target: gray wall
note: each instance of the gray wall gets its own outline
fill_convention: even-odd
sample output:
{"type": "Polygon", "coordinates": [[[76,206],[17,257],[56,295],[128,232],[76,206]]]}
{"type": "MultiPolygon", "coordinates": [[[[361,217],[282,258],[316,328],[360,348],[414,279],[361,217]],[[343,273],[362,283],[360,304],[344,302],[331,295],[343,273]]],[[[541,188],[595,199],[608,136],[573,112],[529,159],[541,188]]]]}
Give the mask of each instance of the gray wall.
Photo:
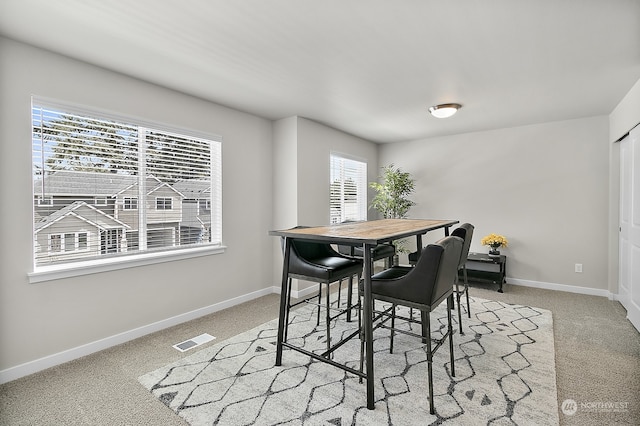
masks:
{"type": "Polygon", "coordinates": [[[261,291],[271,292],[273,262],[271,237],[266,234],[272,223],[272,125],[270,121],[197,99],[6,39],[0,38],[0,191],[1,207],[0,234],[3,240],[0,251],[0,371],[205,307],[261,291]],[[34,284],[29,284],[27,274],[32,269],[32,224],[30,98],[32,94],[53,98],[223,136],[223,238],[228,250],[222,254],[34,284]],[[247,265],[248,244],[252,246],[251,266],[247,265]]]}
{"type": "Polygon", "coordinates": [[[604,294],[607,288],[608,186],[609,172],[608,117],[598,117],[465,134],[381,146],[379,164],[392,163],[413,174],[417,181],[415,200],[418,204],[410,210],[410,217],[453,219],[473,223],[476,227],[471,250],[484,252],[488,249],[480,244],[481,238],[491,232],[505,235],[511,244],[502,252],[508,256],[507,276],[517,279],[511,281],[529,285],[566,285],[598,290],[596,294],[604,294]],[[575,263],[583,263],[583,273],[574,273],[575,263]]]}

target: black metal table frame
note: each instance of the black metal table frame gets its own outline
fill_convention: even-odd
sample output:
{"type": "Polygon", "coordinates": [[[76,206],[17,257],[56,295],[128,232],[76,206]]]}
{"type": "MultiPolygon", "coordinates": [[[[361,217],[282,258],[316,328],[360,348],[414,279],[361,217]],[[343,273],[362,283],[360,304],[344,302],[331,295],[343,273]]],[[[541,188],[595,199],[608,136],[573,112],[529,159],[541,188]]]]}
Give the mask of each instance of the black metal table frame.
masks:
{"type": "MultiPolygon", "coordinates": [[[[303,231],[297,228],[295,233],[290,230],[270,231],[269,235],[284,237],[285,241],[278,330],[276,358],[275,366],[282,366],[283,346],[298,351],[319,361],[324,362],[366,379],[367,395],[367,408],[371,410],[375,409],[374,390],[373,344],[373,301],[371,291],[371,277],[373,273],[373,264],[371,251],[376,245],[415,236],[417,247],[422,248],[422,236],[431,230],[444,229],[445,236],[449,236],[449,228],[460,221],[454,220],[445,220],[429,226],[417,226],[409,231],[391,234],[381,237],[353,236],[347,237],[338,235],[318,235],[313,233],[315,228],[307,228],[303,231]],[[290,295],[288,291],[288,274],[289,256],[292,239],[300,239],[333,244],[362,246],[364,255],[363,262],[364,266],[363,277],[364,286],[363,299],[363,321],[365,345],[365,361],[366,369],[364,373],[334,361],[328,356],[330,354],[352,338],[360,334],[360,329],[354,332],[334,345],[328,350],[321,354],[311,352],[283,341],[286,315],[286,308],[290,295]]],[[[321,228],[337,229],[345,224],[340,224],[321,228]]],[[[349,227],[358,226],[358,223],[349,223],[349,227]]],[[[359,222],[365,224],[378,221],[359,222]]],[[[396,219],[410,221],[409,219],[396,219]]]]}

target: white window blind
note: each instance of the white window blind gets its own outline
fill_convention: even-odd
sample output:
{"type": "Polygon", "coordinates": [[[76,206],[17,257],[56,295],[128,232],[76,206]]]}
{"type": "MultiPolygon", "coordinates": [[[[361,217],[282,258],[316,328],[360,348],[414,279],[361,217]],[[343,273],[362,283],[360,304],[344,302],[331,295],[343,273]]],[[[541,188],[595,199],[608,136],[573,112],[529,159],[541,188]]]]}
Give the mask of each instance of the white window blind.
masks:
{"type": "Polygon", "coordinates": [[[331,154],[330,161],[330,223],[341,223],[347,221],[353,221],[366,220],[367,216],[367,163],[352,159],[336,154],[331,154]]]}
{"type": "Polygon", "coordinates": [[[222,244],[221,203],[221,144],[219,138],[209,138],[135,120],[34,98],[32,104],[32,138],[34,221],[34,271],[43,266],[92,261],[107,257],[128,257],[150,251],[180,250],[197,246],[222,244]],[[203,203],[211,208],[207,210],[199,208],[203,203]]]}

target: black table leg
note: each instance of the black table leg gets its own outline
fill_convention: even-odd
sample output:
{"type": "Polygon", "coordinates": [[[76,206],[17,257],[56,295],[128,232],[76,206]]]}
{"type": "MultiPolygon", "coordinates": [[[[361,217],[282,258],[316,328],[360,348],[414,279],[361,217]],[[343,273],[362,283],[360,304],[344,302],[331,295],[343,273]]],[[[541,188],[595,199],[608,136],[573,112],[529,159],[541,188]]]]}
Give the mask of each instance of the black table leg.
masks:
{"type": "Polygon", "coordinates": [[[277,343],[276,358],[275,366],[281,366],[282,362],[282,341],[283,343],[287,306],[289,301],[288,270],[290,253],[291,243],[291,238],[285,238],[283,268],[281,288],[281,295],[278,328],[277,343]]]}
{"type": "Polygon", "coordinates": [[[363,307],[364,327],[365,349],[366,375],[367,397],[367,408],[371,410],[375,409],[374,384],[373,351],[373,328],[372,324],[373,314],[373,305],[371,287],[372,266],[371,245],[363,244],[364,266],[364,282],[363,307]]]}

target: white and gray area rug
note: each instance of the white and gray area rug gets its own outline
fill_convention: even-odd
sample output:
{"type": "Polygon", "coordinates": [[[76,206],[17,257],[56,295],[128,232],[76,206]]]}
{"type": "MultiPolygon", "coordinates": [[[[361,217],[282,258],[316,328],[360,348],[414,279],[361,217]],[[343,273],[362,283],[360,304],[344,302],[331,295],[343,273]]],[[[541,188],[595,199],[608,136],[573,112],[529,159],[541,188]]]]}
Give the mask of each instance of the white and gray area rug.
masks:
{"type": "MultiPolygon", "coordinates": [[[[474,298],[471,304],[472,319],[463,314],[463,334],[454,333],[455,377],[451,376],[448,342],[439,349],[433,359],[435,415],[429,413],[426,353],[419,338],[396,333],[393,355],[389,353],[389,330],[379,328],[374,332],[375,410],[366,409],[366,386],[355,375],[284,348],[282,367],[275,367],[277,319],[229,339],[203,349],[178,361],[140,377],[139,381],[161,401],[192,425],[417,425],[440,424],[463,425],[553,425],[559,422],[557,400],[552,315],[546,310],[474,298]]],[[[316,326],[315,306],[306,306],[292,312],[289,341],[310,350],[322,352],[326,345],[324,325],[316,326]]],[[[360,343],[357,337],[334,353],[334,360],[359,369],[360,343]]],[[[432,315],[432,333],[435,338],[446,324],[445,302],[432,315]]],[[[331,327],[332,340],[353,331],[357,323],[339,320],[331,327]]]]}

